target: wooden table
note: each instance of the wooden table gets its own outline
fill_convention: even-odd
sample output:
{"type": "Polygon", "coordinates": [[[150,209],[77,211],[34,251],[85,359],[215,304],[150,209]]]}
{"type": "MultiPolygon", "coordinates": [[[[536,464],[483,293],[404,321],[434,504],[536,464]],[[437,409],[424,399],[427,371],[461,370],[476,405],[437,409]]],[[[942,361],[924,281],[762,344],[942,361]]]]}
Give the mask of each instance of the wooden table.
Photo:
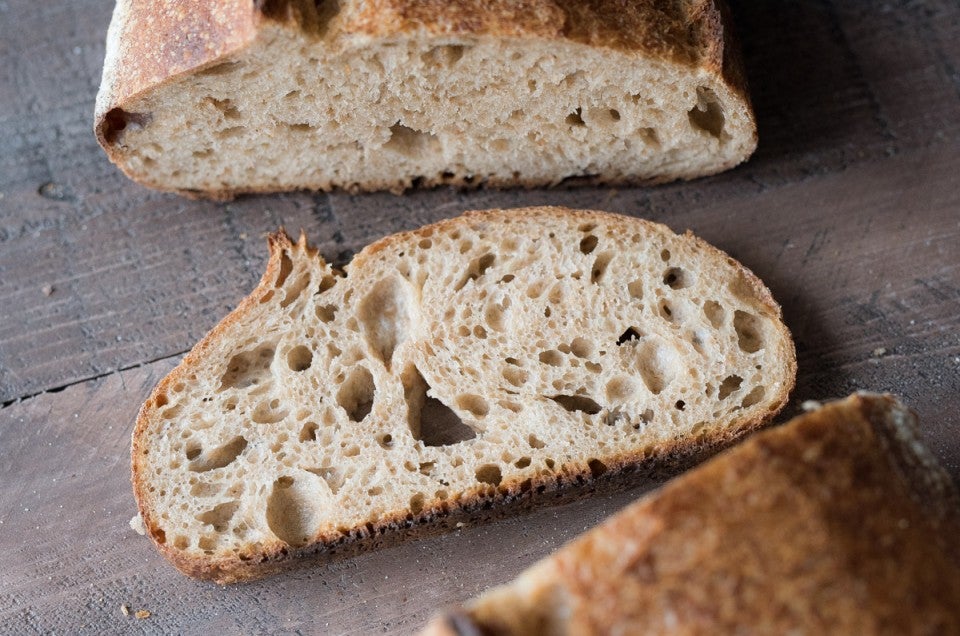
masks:
{"type": "Polygon", "coordinates": [[[760,148],[749,163],[727,174],[690,183],[645,188],[459,192],[445,189],[407,195],[299,194],[243,198],[231,203],[196,202],[147,190],[127,180],[108,163],[91,135],[92,106],[99,79],[112,0],[0,0],[0,488],[0,632],[106,633],[133,630],[154,633],[408,633],[421,626],[436,607],[461,600],[507,578],[641,494],[639,489],[552,508],[328,565],[317,565],[253,584],[223,588],[181,577],[127,524],[135,509],[128,482],[128,439],[137,408],[150,389],[208,329],[251,289],[265,264],[265,233],[278,227],[304,228],[328,258],[340,263],[373,238],[476,208],[548,203],[606,209],[656,219],[679,231],[690,229],[751,267],[774,290],[797,341],[800,375],[788,416],[799,402],[868,389],[897,392],[920,413],[926,439],[956,479],[960,477],[960,49],[960,6],[953,0],[925,2],[736,2],[734,8],[760,124],[760,148]],[[152,612],[146,620],[123,615],[120,606],[152,612]]]}

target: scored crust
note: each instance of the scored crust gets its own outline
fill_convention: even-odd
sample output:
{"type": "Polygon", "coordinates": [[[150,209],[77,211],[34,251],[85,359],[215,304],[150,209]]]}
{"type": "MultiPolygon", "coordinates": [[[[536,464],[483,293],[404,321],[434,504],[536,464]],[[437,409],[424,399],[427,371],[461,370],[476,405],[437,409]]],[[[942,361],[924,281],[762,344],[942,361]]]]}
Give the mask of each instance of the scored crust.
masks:
{"type": "MultiPolygon", "coordinates": [[[[270,257],[264,276],[251,294],[186,355],[182,363],[160,382],[140,410],[132,440],[132,482],[144,525],[158,547],[183,573],[224,583],[260,577],[277,570],[295,556],[358,549],[400,541],[407,537],[432,533],[454,526],[458,520],[496,517],[543,500],[564,501],[589,493],[593,488],[610,486],[644,477],[668,475],[720,449],[770,419],[785,404],[795,376],[796,364],[790,334],[780,319],[780,309],[764,285],[751,272],[719,250],[687,233],[684,237],[706,255],[704,259],[722,261],[732,267],[760,306],[770,315],[776,334],[772,339],[782,357],[782,370],[776,386],[776,394],[765,397],[765,409],[744,417],[727,427],[708,427],[696,437],[688,436],[658,443],[654,448],[619,450],[600,457],[606,470],[599,476],[587,464],[563,464],[553,474],[506,478],[496,486],[481,486],[452,501],[431,500],[417,513],[401,510],[349,530],[318,535],[308,545],[296,548],[278,540],[262,545],[253,554],[202,556],[176,548],[166,537],[153,506],[145,455],[149,449],[145,432],[153,425],[173,386],[191,382],[196,371],[205,366],[227,334],[253,312],[258,310],[265,295],[272,294],[286,255],[299,251],[305,258],[321,262],[317,250],[308,246],[304,235],[295,243],[282,231],[269,237],[270,257]]],[[[573,211],[560,208],[534,208],[530,209],[478,211],[409,232],[389,236],[365,248],[348,267],[350,272],[361,271],[385,251],[477,223],[494,225],[514,215],[535,215],[548,225],[552,220],[601,223],[614,233],[636,232],[642,228],[652,236],[671,232],[663,226],[646,221],[591,211],[573,211]]]]}
{"type": "MultiPolygon", "coordinates": [[[[162,87],[232,62],[252,48],[267,29],[299,34],[311,42],[324,41],[337,48],[340,39],[392,42],[402,38],[466,38],[565,43],[621,53],[633,59],[661,60],[685,69],[695,77],[714,78],[732,98],[732,108],[743,111],[749,123],[742,156],[729,158],[700,174],[712,174],[732,167],[748,156],[756,145],[756,134],[741,58],[733,33],[729,10],[722,0],[693,0],[677,3],[624,3],[613,0],[570,1],[547,0],[489,3],[473,0],[419,2],[411,0],[341,1],[337,3],[300,0],[180,0],[160,3],[141,0],[118,0],[108,33],[103,75],[94,113],[94,133],[110,159],[130,177],[157,189],[175,191],[186,196],[228,199],[240,193],[275,191],[277,186],[250,184],[217,190],[170,187],[152,171],[131,167],[115,140],[124,128],[143,126],[151,116],[128,111],[131,106],[162,87]]],[[[653,176],[572,175],[578,182],[611,184],[656,183],[679,178],[669,172],[653,176]]],[[[483,182],[493,186],[524,186],[555,185],[559,180],[540,177],[492,175],[483,182]]],[[[426,173],[416,183],[425,186],[448,184],[472,188],[479,184],[470,176],[458,173],[448,178],[426,173]]],[[[395,179],[370,177],[359,183],[335,184],[353,191],[399,189],[395,179]]],[[[324,182],[308,186],[326,190],[334,186],[324,182]]]]}

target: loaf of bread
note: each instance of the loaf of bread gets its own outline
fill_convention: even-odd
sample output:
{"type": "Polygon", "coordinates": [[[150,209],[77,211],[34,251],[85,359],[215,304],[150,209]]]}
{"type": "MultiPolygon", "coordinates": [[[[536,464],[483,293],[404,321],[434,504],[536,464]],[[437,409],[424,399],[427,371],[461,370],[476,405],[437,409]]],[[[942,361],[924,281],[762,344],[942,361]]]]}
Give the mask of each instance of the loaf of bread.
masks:
{"type": "Polygon", "coordinates": [[[148,0],[118,0],[108,35],[102,83],[95,111],[95,133],[111,160],[134,180],[155,188],[223,199],[238,193],[299,189],[402,190],[415,185],[547,185],[585,182],[612,183],[660,182],[716,173],[744,161],[756,146],[756,128],[723,0],[639,1],[481,0],[185,0],[177,3],[148,0]]]}
{"type": "Polygon", "coordinates": [[[768,420],[785,403],[795,375],[794,348],[778,307],[761,281],[734,260],[689,234],[679,237],[661,225],[617,215],[552,208],[482,211],[386,238],[362,250],[340,274],[301,239],[295,245],[282,233],[272,237],[270,262],[260,285],[161,382],[142,408],[133,437],[133,482],[145,529],[166,556],[187,574],[226,582],[263,575],[294,555],[328,551],[358,541],[373,543],[444,524],[459,514],[491,514],[514,502],[537,502],[649,467],[664,467],[679,457],[713,450],[768,420]]]}
{"type": "Polygon", "coordinates": [[[919,441],[914,416],[890,396],[859,394],[799,417],[784,426],[758,434],[624,510],[520,575],[514,582],[491,590],[465,607],[433,622],[425,632],[431,636],[458,635],[727,634],[960,634],[960,500],[953,482],[919,441]]]}

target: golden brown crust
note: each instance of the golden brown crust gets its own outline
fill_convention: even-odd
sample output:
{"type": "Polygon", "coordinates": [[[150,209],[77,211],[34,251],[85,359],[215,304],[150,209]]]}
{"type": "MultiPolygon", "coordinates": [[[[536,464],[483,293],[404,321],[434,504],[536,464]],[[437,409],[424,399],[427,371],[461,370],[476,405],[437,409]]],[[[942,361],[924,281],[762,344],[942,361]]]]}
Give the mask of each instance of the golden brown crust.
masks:
{"type": "MultiPolygon", "coordinates": [[[[283,24],[316,37],[361,36],[385,39],[416,35],[533,38],[559,40],[615,50],[631,56],[667,60],[690,68],[691,72],[718,77],[751,110],[742,63],[733,35],[729,11],[723,0],[688,0],[666,3],[649,0],[510,0],[491,4],[483,0],[340,0],[342,19],[337,20],[337,28],[323,33],[315,4],[307,0],[163,0],[118,0],[108,35],[103,76],[95,107],[94,132],[109,158],[131,178],[154,188],[197,198],[228,200],[240,194],[273,191],[277,188],[242,188],[226,191],[183,191],[169,188],[127,168],[114,141],[126,126],[142,124],[148,114],[127,111],[135,99],[180,77],[227,62],[253,43],[265,21],[283,24]]],[[[345,185],[351,191],[391,190],[398,193],[413,186],[410,182],[381,182],[345,185]]],[[[423,188],[445,184],[474,188],[473,176],[459,175],[452,180],[429,177],[416,185],[423,188]]],[[[524,179],[504,181],[488,180],[488,186],[552,187],[556,182],[524,179]]],[[[637,184],[638,180],[598,177],[592,182],[606,185],[637,184]]],[[[699,177],[726,170],[743,160],[740,156],[699,177]]],[[[342,184],[315,183],[309,189],[327,191],[342,184]]],[[[755,128],[747,155],[756,144],[755,128]]]]}
{"type": "MultiPolygon", "coordinates": [[[[348,554],[374,547],[394,544],[413,537],[433,534],[454,528],[459,520],[490,519],[510,514],[517,509],[548,502],[557,503],[583,497],[596,490],[647,479],[667,477],[719,451],[746,433],[769,421],[786,404],[795,377],[795,354],[788,329],[778,321],[780,337],[788,346],[783,356],[790,362],[780,392],[772,398],[768,411],[743,420],[738,426],[711,432],[695,439],[674,440],[649,452],[628,452],[599,457],[608,470],[596,477],[588,464],[561,466],[556,473],[528,479],[505,479],[499,486],[481,485],[455,499],[427,501],[421,513],[389,516],[346,533],[336,532],[317,536],[309,545],[295,550],[280,540],[262,547],[257,553],[199,558],[187,554],[169,544],[152,512],[149,493],[143,478],[145,462],[142,440],[171,386],[186,381],[195,368],[200,367],[207,352],[228,330],[258,306],[262,294],[274,288],[284,252],[301,249],[309,258],[321,259],[317,250],[308,245],[303,231],[295,244],[282,228],[268,238],[270,255],[265,273],[256,288],[185,356],[181,363],[160,382],[140,409],[132,438],[132,485],[146,532],[169,561],[187,575],[224,584],[259,578],[287,567],[295,558],[312,555],[327,556],[334,552],[348,554]]],[[[468,211],[463,215],[407,232],[387,236],[363,249],[346,269],[361,266],[364,261],[395,244],[408,242],[473,223],[494,222],[513,215],[536,214],[546,218],[571,217],[623,227],[624,233],[640,226],[652,233],[673,233],[665,225],[605,212],[548,207],[505,210],[468,211]]],[[[696,238],[698,247],[737,267],[766,314],[780,318],[781,310],[757,276],[716,248],[696,238]]]]}
{"type": "Polygon", "coordinates": [[[747,630],[763,633],[935,634],[960,632],[960,557],[955,542],[960,533],[960,499],[952,481],[919,443],[912,415],[891,397],[859,394],[756,436],[640,501],[532,568],[513,585],[491,591],[466,612],[480,633],[518,634],[532,624],[550,624],[562,612],[565,633],[732,633],[747,630]]]}

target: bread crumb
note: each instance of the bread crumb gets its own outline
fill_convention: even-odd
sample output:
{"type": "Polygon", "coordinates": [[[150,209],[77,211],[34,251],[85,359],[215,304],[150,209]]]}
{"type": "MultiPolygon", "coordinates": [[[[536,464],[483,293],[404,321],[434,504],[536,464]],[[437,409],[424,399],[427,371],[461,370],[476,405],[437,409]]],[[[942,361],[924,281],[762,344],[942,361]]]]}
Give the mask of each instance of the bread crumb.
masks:
{"type": "Polygon", "coordinates": [[[129,523],[131,529],[140,535],[143,536],[147,533],[141,517],[139,513],[131,519],[129,523]]]}
{"type": "Polygon", "coordinates": [[[808,412],[817,410],[822,408],[822,403],[818,401],[814,400],[807,400],[801,403],[800,407],[804,412],[808,412]]]}
{"type": "Polygon", "coordinates": [[[55,287],[53,285],[47,284],[48,285],[44,285],[41,289],[42,293],[46,296],[51,296],[54,291],[55,291],[55,287]]]}
{"type": "Polygon", "coordinates": [[[124,604],[121,604],[120,609],[121,613],[125,616],[129,616],[130,612],[128,606],[124,604]]]}
{"type": "Polygon", "coordinates": [[[144,609],[135,611],[135,617],[138,619],[145,619],[151,617],[151,612],[144,609]]]}
{"type": "Polygon", "coordinates": [[[882,347],[877,347],[879,348],[875,348],[872,352],[872,357],[877,358],[884,356],[887,352],[886,348],[882,347]]]}

